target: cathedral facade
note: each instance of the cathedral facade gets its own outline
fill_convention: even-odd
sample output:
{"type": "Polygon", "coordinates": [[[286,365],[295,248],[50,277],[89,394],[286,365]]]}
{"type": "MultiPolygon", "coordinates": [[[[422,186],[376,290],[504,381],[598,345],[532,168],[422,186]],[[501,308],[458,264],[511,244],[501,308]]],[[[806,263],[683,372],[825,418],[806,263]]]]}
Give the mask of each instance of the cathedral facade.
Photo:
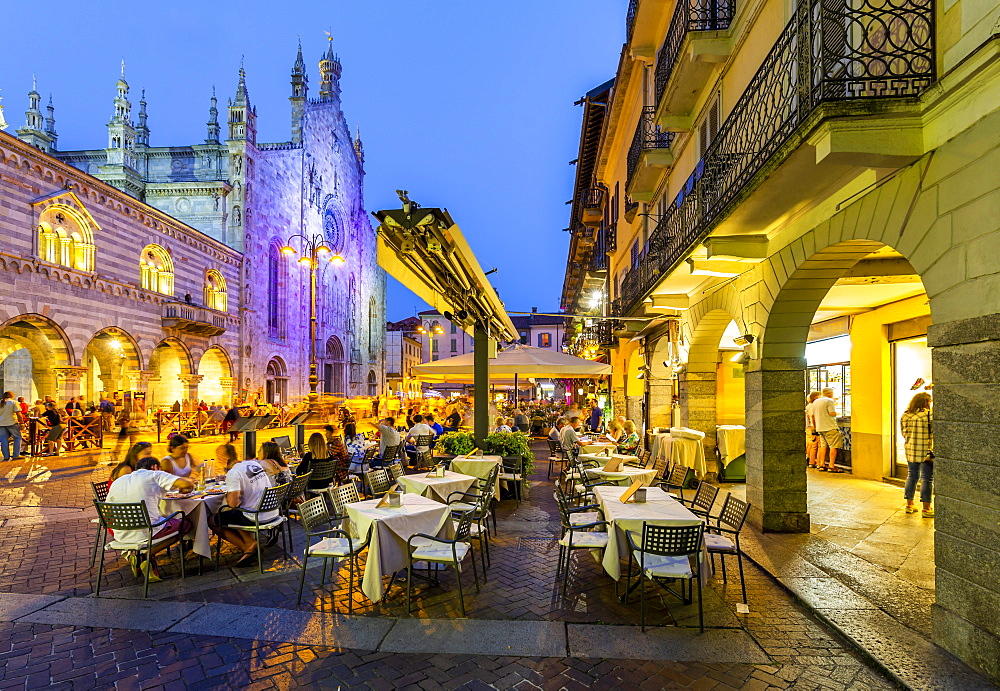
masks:
{"type": "Polygon", "coordinates": [[[291,73],[291,128],[289,142],[258,143],[256,115],[241,66],[235,93],[221,115],[214,92],[203,144],[151,147],[145,93],[141,97],[135,121],[124,69],[117,83],[105,149],[59,151],[52,101],[43,116],[40,95],[32,88],[24,125],[13,135],[0,134],[0,386],[27,398],[80,396],[94,402],[103,394],[130,393],[152,409],[170,406],[175,400],[296,402],[308,393],[309,364],[315,348],[320,392],[347,396],[378,395],[384,386],[385,278],[375,259],[375,235],[363,207],[364,156],[360,138],[352,138],[340,102],[341,63],[329,48],[320,61],[319,97],[310,98],[307,71],[300,49],[291,73]],[[310,341],[310,288],[313,272],[316,280],[316,340],[310,341]],[[326,250],[309,256],[309,246],[326,250]]]}

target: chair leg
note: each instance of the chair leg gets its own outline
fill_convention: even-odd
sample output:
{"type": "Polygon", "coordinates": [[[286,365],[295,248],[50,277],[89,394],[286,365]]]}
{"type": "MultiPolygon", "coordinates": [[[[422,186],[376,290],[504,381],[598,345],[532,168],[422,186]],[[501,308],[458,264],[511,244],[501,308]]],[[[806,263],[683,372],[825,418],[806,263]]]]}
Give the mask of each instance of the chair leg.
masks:
{"type": "Polygon", "coordinates": [[[307,566],[308,555],[308,551],[306,551],[303,557],[303,561],[301,571],[300,582],[298,592],[297,601],[297,605],[301,605],[302,594],[303,592],[307,566]]]}
{"type": "Polygon", "coordinates": [[[348,557],[349,575],[349,587],[348,598],[349,596],[348,608],[349,614],[353,614],[353,601],[354,579],[354,575],[357,557],[357,553],[348,557]]]}
{"type": "Polygon", "coordinates": [[[645,633],[645,600],[646,580],[642,563],[640,564],[639,577],[641,581],[640,590],[640,601],[641,623],[641,632],[645,633]]]}
{"type": "MultiPolygon", "coordinates": [[[[455,562],[456,579],[458,584],[458,588],[460,600],[460,609],[463,617],[467,616],[464,602],[464,598],[461,577],[460,562],[455,562]]],[[[473,566],[474,564],[474,558],[473,560],[473,566]]]]}
{"type": "Polygon", "coordinates": [[[101,576],[102,578],[105,555],[105,550],[102,545],[100,549],[99,561],[98,570],[97,576],[95,584],[95,596],[99,596],[100,592],[101,576]]]}
{"type": "Polygon", "coordinates": [[[182,579],[186,579],[186,558],[183,545],[183,536],[179,542],[178,550],[181,567],[181,571],[182,579]]]}
{"type": "Polygon", "coordinates": [[[256,547],[259,573],[263,574],[262,552],[261,537],[261,532],[258,527],[258,529],[255,533],[256,537],[256,547]]]}
{"type": "Polygon", "coordinates": [[[101,538],[102,527],[100,523],[98,525],[97,532],[95,536],[95,541],[93,550],[91,554],[90,568],[93,568],[96,562],[98,546],[101,538]]]}
{"type": "Polygon", "coordinates": [[[411,584],[413,564],[412,561],[412,556],[408,560],[406,594],[406,616],[409,616],[411,611],[411,584]]]}
{"type": "MultiPolygon", "coordinates": [[[[699,611],[699,623],[700,633],[704,633],[703,599],[703,594],[700,573],[698,573],[696,577],[698,579],[699,591],[698,603],[699,611]]],[[[693,589],[693,582],[692,587],[693,589]]]]}
{"type": "MultiPolygon", "coordinates": [[[[477,593],[481,592],[480,591],[480,587],[478,581],[478,575],[475,560],[475,556],[474,552],[471,556],[471,560],[474,574],[474,581],[477,593]]],[[[484,578],[485,576],[485,568],[484,570],[484,578]]],[[[470,546],[470,552],[471,550],[471,544],[470,546]]]]}
{"type": "Polygon", "coordinates": [[[738,550],[737,555],[738,565],[740,574],[741,586],[743,598],[743,603],[747,605],[747,599],[745,581],[744,572],[742,562],[742,552],[738,550]]]}

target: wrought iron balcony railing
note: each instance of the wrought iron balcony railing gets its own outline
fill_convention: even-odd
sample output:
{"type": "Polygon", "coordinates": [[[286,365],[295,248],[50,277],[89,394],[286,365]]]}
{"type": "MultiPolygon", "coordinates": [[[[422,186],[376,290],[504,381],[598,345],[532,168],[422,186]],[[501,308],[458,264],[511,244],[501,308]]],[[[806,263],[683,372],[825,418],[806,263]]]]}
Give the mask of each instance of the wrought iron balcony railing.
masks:
{"type": "Polygon", "coordinates": [[[614,309],[617,315],[631,310],[717,222],[742,191],[771,160],[799,127],[821,104],[849,100],[868,100],[917,96],[935,80],[934,29],[934,0],[897,0],[890,4],[879,0],[861,0],[853,6],[843,0],[800,0],[796,12],[727,118],[703,158],[652,233],[641,260],[624,278],[614,309]]]}
{"type": "Polygon", "coordinates": [[[627,177],[630,182],[638,167],[644,151],[654,149],[668,149],[673,141],[675,133],[661,130],[655,123],[655,106],[644,106],[642,110],[628,154],[627,161],[627,177]]]}
{"type": "Polygon", "coordinates": [[[626,43],[630,42],[633,34],[638,4],[639,0],[630,0],[626,18],[626,43]]]}
{"type": "Polygon", "coordinates": [[[688,33],[694,31],[715,31],[727,29],[733,17],[736,0],[678,0],[674,13],[664,41],[658,53],[655,74],[655,87],[657,104],[661,99],[664,91],[676,64],[681,48],[688,33]]]}
{"type": "Polygon", "coordinates": [[[185,302],[164,301],[161,305],[161,321],[164,328],[174,329],[182,332],[208,336],[214,336],[225,332],[227,328],[226,315],[206,307],[189,304],[185,302]]]}

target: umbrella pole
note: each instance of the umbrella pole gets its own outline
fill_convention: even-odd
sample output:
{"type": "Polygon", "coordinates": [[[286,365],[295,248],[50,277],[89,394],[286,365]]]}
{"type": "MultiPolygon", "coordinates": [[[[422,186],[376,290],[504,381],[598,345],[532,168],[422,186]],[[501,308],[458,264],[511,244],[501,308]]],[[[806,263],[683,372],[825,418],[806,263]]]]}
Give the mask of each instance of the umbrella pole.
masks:
{"type": "Polygon", "coordinates": [[[489,338],[486,331],[477,324],[474,333],[474,434],[477,446],[482,447],[488,434],[489,422],[489,338]]]}
{"type": "Polygon", "coordinates": [[[514,392],[514,403],[516,407],[519,401],[518,392],[518,375],[516,372],[514,375],[514,384],[513,388],[514,392]]]}

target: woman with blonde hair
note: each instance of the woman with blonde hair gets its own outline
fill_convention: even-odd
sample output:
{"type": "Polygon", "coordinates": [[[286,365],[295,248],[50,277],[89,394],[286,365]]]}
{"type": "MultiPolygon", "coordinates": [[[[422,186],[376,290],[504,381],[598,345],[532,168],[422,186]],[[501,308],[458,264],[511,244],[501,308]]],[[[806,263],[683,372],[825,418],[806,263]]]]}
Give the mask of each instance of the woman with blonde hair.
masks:
{"type": "MultiPolygon", "coordinates": [[[[303,475],[309,472],[316,463],[327,462],[330,458],[330,448],[324,435],[318,432],[313,432],[307,440],[308,451],[302,455],[301,461],[296,470],[297,475],[303,475]]],[[[329,480],[314,482],[311,478],[308,484],[308,489],[325,489],[329,484],[329,480]]]]}
{"type": "Polygon", "coordinates": [[[617,419],[609,420],[605,434],[607,438],[617,443],[623,438],[623,430],[622,426],[617,419]]]}
{"type": "Polygon", "coordinates": [[[906,501],[906,513],[915,513],[917,509],[913,505],[916,486],[919,479],[921,487],[922,517],[932,517],[934,513],[931,502],[933,475],[933,442],[931,400],[930,394],[921,391],[912,398],[900,421],[901,432],[905,442],[904,448],[908,467],[908,474],[904,489],[904,497],[906,501]]]}
{"type": "Polygon", "coordinates": [[[630,420],[626,420],[623,427],[623,437],[618,443],[617,453],[622,454],[636,456],[639,445],[639,439],[634,422],[630,420]]]}
{"type": "Polygon", "coordinates": [[[493,432],[512,432],[511,428],[506,424],[506,419],[502,416],[496,416],[494,420],[494,427],[493,432]]]}

